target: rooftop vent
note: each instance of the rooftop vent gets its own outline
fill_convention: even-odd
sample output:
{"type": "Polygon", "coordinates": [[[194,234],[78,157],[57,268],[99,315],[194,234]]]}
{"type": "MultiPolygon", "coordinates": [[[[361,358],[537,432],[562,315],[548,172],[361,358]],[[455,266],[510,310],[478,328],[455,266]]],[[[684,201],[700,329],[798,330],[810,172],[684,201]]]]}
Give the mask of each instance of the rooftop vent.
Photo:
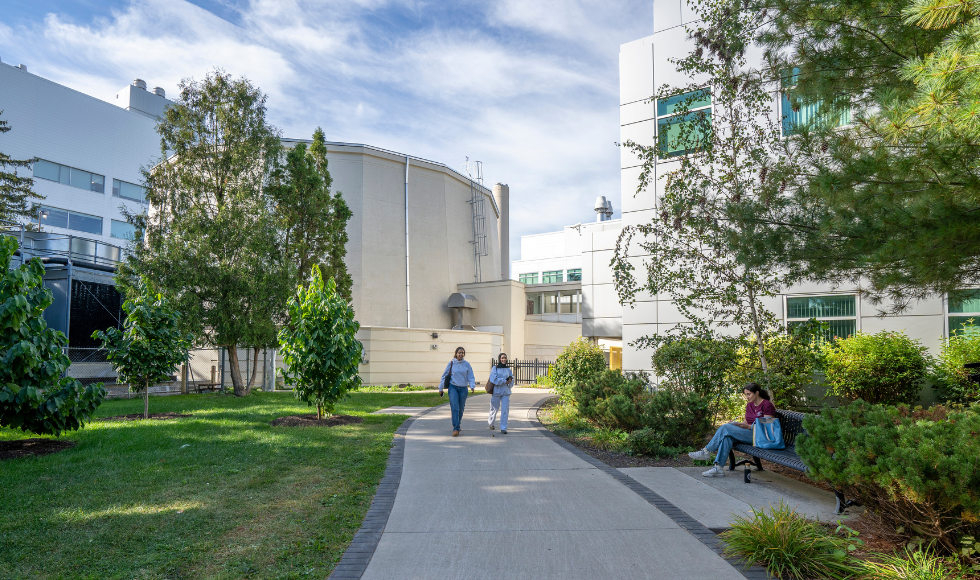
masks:
{"type": "Polygon", "coordinates": [[[157,95],[165,98],[165,91],[163,88],[159,87],[154,87],[152,92],[157,95]]]}
{"type": "Polygon", "coordinates": [[[28,70],[27,65],[23,64],[19,64],[17,68],[25,72],[28,70]]]}
{"type": "Polygon", "coordinates": [[[145,81],[141,79],[136,79],[132,82],[132,86],[145,90],[147,86],[145,81]]]}

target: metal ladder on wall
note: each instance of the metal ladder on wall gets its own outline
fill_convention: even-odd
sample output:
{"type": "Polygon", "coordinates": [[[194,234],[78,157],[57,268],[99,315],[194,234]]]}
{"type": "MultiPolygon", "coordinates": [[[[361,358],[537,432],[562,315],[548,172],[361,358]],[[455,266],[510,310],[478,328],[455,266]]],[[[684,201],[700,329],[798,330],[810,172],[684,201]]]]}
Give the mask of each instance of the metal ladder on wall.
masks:
{"type": "Polygon", "coordinates": [[[486,228],[485,197],[482,191],[483,183],[482,161],[470,161],[467,157],[467,161],[462,168],[464,173],[470,177],[471,197],[469,201],[471,208],[473,231],[473,238],[471,242],[474,249],[474,265],[475,269],[474,278],[476,282],[482,282],[481,258],[489,255],[486,228]]]}

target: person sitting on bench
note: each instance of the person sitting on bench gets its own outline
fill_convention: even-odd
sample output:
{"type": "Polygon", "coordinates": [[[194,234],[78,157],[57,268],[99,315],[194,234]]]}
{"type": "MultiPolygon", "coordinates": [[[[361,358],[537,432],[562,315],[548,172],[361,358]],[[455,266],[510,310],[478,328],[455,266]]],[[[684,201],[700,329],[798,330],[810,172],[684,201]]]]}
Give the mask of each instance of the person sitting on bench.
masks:
{"type": "Polygon", "coordinates": [[[746,384],[743,390],[743,395],[747,401],[745,413],[745,422],[730,422],[719,427],[715,434],[705,448],[688,454],[692,459],[706,461],[710,459],[712,454],[716,453],[713,467],[701,474],[705,477],[721,477],[725,475],[723,468],[730,451],[736,442],[752,444],[753,440],[752,431],[752,425],[758,417],[774,417],[776,410],[766,390],[756,383],[752,382],[746,384]]]}

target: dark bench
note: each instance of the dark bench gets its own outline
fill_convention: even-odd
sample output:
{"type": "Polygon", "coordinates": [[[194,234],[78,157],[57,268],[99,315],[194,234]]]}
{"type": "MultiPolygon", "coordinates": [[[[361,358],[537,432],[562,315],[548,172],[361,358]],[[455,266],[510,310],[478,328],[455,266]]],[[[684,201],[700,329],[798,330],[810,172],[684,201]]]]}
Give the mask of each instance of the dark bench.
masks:
{"type": "MultiPolygon", "coordinates": [[[[803,423],[806,414],[787,410],[776,410],[776,416],[779,420],[785,445],[785,449],[777,450],[761,449],[749,444],[741,443],[736,443],[729,454],[729,471],[734,471],[736,467],[745,465],[744,478],[745,483],[751,483],[751,464],[760,472],[764,469],[761,463],[762,459],[805,473],[809,470],[795,450],[795,442],[797,435],[804,432],[803,423]],[[733,451],[738,451],[749,456],[753,459],[744,459],[737,462],[733,451]]],[[[858,505],[856,501],[847,499],[840,491],[832,488],[836,497],[837,503],[835,514],[842,514],[847,507],[858,505]]]]}

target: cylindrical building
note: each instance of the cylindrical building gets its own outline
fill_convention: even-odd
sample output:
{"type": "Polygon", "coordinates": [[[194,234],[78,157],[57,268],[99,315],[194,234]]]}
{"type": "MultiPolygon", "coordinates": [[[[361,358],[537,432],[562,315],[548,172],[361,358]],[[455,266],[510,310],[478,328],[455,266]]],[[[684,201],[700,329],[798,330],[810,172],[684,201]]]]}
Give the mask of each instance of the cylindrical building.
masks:
{"type": "Polygon", "coordinates": [[[509,186],[506,184],[498,183],[493,186],[493,195],[499,210],[500,216],[498,220],[498,238],[500,246],[500,250],[501,280],[506,280],[510,278],[509,230],[509,186]]]}

